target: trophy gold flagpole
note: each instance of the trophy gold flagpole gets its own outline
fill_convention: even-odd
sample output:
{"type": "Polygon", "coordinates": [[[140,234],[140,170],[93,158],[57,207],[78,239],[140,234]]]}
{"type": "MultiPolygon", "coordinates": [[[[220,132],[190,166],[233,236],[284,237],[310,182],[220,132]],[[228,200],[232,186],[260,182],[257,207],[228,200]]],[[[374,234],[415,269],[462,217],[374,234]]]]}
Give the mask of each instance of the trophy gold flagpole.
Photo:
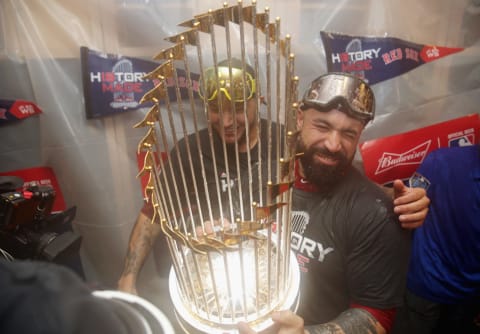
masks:
{"type": "Polygon", "coordinates": [[[225,2],[221,8],[196,15],[192,18],[179,24],[185,31],[165,39],[173,44],[154,56],[162,63],[144,78],[155,82],[155,87],[144,95],[141,102],[153,105],[144,118],[135,127],[148,129],[137,150],[145,152],[144,166],[138,175],[149,175],[144,195],[154,208],[152,223],[160,224],[173,264],[169,279],[169,290],[178,320],[185,332],[222,333],[236,333],[237,322],[246,322],[257,331],[265,329],[271,325],[270,314],[279,309],[295,309],[298,303],[299,269],[290,249],[291,226],[291,187],[293,183],[295,116],[298,78],[294,74],[294,55],[291,51],[291,37],[281,38],[280,19],[269,23],[269,8],[262,13],[257,12],[255,0],[248,7],[239,1],[231,7],[225,2]],[[227,137],[236,138],[233,143],[227,142],[227,137]]]}

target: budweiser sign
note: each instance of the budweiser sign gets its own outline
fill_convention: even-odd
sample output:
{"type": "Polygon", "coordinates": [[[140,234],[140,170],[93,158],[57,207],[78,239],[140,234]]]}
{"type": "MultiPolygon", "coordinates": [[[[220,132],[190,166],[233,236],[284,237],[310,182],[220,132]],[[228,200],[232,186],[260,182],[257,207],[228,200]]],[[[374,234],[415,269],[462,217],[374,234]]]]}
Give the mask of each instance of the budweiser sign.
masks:
{"type": "Polygon", "coordinates": [[[480,134],[480,119],[479,114],[472,114],[436,124],[391,136],[371,140],[364,142],[359,145],[364,165],[364,170],[367,177],[380,184],[389,185],[396,179],[408,180],[431,151],[441,147],[461,146],[475,144],[479,142],[480,134]]]}
{"type": "Polygon", "coordinates": [[[431,139],[403,153],[399,154],[394,153],[384,152],[382,156],[379,160],[379,164],[374,174],[379,174],[398,166],[409,165],[417,164],[418,165],[423,161],[429,150],[431,143],[431,139]]]}

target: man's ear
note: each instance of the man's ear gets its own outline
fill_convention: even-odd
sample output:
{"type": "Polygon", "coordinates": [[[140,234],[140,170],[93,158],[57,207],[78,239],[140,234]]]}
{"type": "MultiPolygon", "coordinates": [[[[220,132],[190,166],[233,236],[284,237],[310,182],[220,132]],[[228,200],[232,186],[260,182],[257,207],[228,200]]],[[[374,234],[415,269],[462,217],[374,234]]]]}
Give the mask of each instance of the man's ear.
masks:
{"type": "Polygon", "coordinates": [[[304,112],[304,111],[299,108],[297,108],[296,116],[296,120],[297,130],[301,130],[303,126],[304,112]]]}

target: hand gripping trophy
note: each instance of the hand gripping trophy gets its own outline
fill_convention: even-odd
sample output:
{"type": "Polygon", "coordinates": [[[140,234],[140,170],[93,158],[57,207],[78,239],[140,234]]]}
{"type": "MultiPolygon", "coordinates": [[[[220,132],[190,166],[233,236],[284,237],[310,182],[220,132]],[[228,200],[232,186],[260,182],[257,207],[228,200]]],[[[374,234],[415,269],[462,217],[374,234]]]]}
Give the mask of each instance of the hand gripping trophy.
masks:
{"type": "Polygon", "coordinates": [[[162,63],[145,77],[155,82],[155,87],[144,95],[141,102],[153,104],[144,119],[134,127],[146,127],[146,133],[137,150],[145,152],[144,166],[139,175],[149,175],[144,197],[155,207],[152,223],[160,224],[169,249],[173,264],[169,279],[169,289],[178,320],[186,332],[236,333],[236,324],[242,320],[258,331],[271,325],[270,315],[275,309],[295,309],[298,302],[299,269],[290,249],[291,190],[295,157],[293,142],[298,78],[294,76],[294,57],[291,51],[290,36],[280,39],[280,19],[270,24],[268,7],[263,13],[256,13],[256,2],[244,7],[240,1],[235,5],[208,11],[180,24],[186,31],[166,39],[173,44],[154,57],[162,63]]]}

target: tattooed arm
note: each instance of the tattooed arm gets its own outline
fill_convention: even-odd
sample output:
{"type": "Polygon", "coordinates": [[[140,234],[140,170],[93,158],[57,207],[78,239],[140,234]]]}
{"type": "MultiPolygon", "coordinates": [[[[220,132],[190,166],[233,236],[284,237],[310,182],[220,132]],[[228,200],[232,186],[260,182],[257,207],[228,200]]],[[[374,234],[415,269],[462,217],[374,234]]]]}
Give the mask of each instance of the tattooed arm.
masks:
{"type": "Polygon", "coordinates": [[[339,316],[328,323],[305,327],[306,333],[313,334],[384,334],[387,332],[383,327],[375,318],[372,314],[365,310],[357,308],[351,308],[339,314],[339,316]]]}
{"type": "Polygon", "coordinates": [[[149,218],[141,211],[138,216],[130,238],[128,250],[123,271],[118,283],[118,289],[122,291],[137,294],[136,285],[136,279],[150,251],[155,240],[161,231],[161,228],[159,224],[152,224],[149,218]]]}
{"type": "MultiPolygon", "coordinates": [[[[261,333],[272,334],[276,333],[279,334],[385,334],[386,332],[380,323],[376,320],[374,316],[365,310],[357,308],[350,308],[339,315],[338,317],[327,323],[305,327],[302,318],[290,311],[281,311],[273,313],[272,318],[274,325],[269,329],[261,333]]],[[[245,323],[239,323],[238,328],[240,334],[257,334],[245,323]]]]}

